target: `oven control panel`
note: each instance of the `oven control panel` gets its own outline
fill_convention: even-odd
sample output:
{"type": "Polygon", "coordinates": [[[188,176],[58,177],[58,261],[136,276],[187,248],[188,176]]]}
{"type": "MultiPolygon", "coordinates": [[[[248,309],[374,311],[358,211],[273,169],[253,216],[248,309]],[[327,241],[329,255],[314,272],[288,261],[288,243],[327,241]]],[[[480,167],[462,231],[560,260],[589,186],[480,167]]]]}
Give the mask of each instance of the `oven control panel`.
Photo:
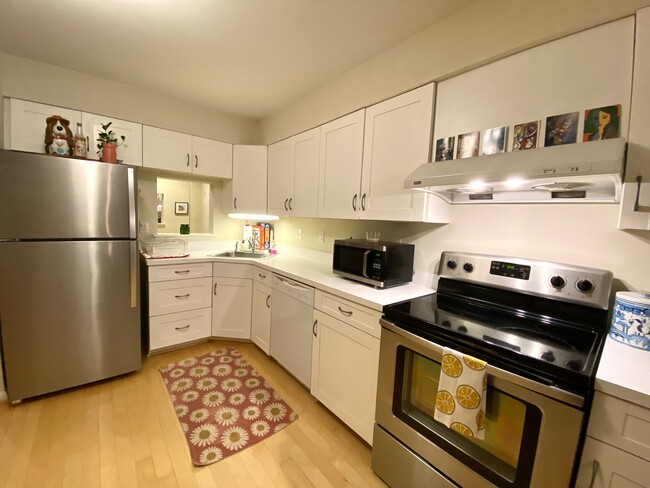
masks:
{"type": "Polygon", "coordinates": [[[481,254],[444,251],[441,256],[438,276],[526,293],[549,298],[607,309],[608,307],[613,275],[610,271],[573,265],[528,259],[481,254]]]}

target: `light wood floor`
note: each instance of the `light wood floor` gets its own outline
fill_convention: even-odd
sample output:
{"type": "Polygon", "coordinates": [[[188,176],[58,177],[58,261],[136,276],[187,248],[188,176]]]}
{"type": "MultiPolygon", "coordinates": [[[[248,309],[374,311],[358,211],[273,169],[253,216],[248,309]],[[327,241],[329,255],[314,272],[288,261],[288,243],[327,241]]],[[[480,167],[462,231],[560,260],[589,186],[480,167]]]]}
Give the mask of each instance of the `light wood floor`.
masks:
{"type": "Polygon", "coordinates": [[[6,402],[0,402],[0,487],[44,486],[61,487],[203,487],[249,488],[262,487],[386,487],[370,470],[370,448],[310,395],[308,391],[254,345],[245,343],[210,342],[147,358],[141,372],[11,406],[6,402]],[[158,366],[196,354],[204,353],[223,345],[235,345],[274,387],[300,416],[294,423],[266,440],[211,466],[197,468],[192,465],[185,439],[158,371],[158,366]]]}

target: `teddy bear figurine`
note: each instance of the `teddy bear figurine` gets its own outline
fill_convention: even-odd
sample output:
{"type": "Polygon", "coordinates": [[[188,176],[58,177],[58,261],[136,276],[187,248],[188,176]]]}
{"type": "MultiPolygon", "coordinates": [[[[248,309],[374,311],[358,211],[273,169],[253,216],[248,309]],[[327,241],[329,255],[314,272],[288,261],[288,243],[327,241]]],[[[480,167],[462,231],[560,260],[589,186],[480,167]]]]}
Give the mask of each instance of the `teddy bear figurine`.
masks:
{"type": "Polygon", "coordinates": [[[47,118],[46,121],[47,125],[45,135],[45,150],[47,154],[62,156],[69,156],[72,154],[73,142],[73,136],[68,120],[58,115],[54,115],[47,118]]]}

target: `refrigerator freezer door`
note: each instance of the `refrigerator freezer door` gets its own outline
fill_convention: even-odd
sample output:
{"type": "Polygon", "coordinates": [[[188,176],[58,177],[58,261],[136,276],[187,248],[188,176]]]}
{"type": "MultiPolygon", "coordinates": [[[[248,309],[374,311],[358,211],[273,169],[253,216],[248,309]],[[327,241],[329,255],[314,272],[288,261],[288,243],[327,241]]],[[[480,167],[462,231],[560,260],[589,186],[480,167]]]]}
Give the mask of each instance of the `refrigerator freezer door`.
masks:
{"type": "Polygon", "coordinates": [[[7,393],[10,400],[14,401],[83,384],[137,370],[141,367],[141,338],[137,251],[136,241],[121,241],[0,242],[0,327],[7,393]]]}
{"type": "Polygon", "coordinates": [[[0,240],[5,239],[124,239],[136,239],[135,196],[135,169],[128,166],[9,151],[0,151],[0,240]]]}

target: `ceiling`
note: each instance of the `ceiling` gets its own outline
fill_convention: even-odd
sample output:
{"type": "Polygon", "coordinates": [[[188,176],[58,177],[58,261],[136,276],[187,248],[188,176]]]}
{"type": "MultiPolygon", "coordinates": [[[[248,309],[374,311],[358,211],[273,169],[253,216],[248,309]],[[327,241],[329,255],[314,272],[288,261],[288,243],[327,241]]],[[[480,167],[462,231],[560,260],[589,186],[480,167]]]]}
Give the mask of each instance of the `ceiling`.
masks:
{"type": "Polygon", "coordinates": [[[172,95],[189,102],[254,119],[261,119],[319,86],[333,79],[392,46],[474,2],[474,0],[24,0],[0,0],[0,49],[5,53],[59,66],[116,81],[172,95]]]}

